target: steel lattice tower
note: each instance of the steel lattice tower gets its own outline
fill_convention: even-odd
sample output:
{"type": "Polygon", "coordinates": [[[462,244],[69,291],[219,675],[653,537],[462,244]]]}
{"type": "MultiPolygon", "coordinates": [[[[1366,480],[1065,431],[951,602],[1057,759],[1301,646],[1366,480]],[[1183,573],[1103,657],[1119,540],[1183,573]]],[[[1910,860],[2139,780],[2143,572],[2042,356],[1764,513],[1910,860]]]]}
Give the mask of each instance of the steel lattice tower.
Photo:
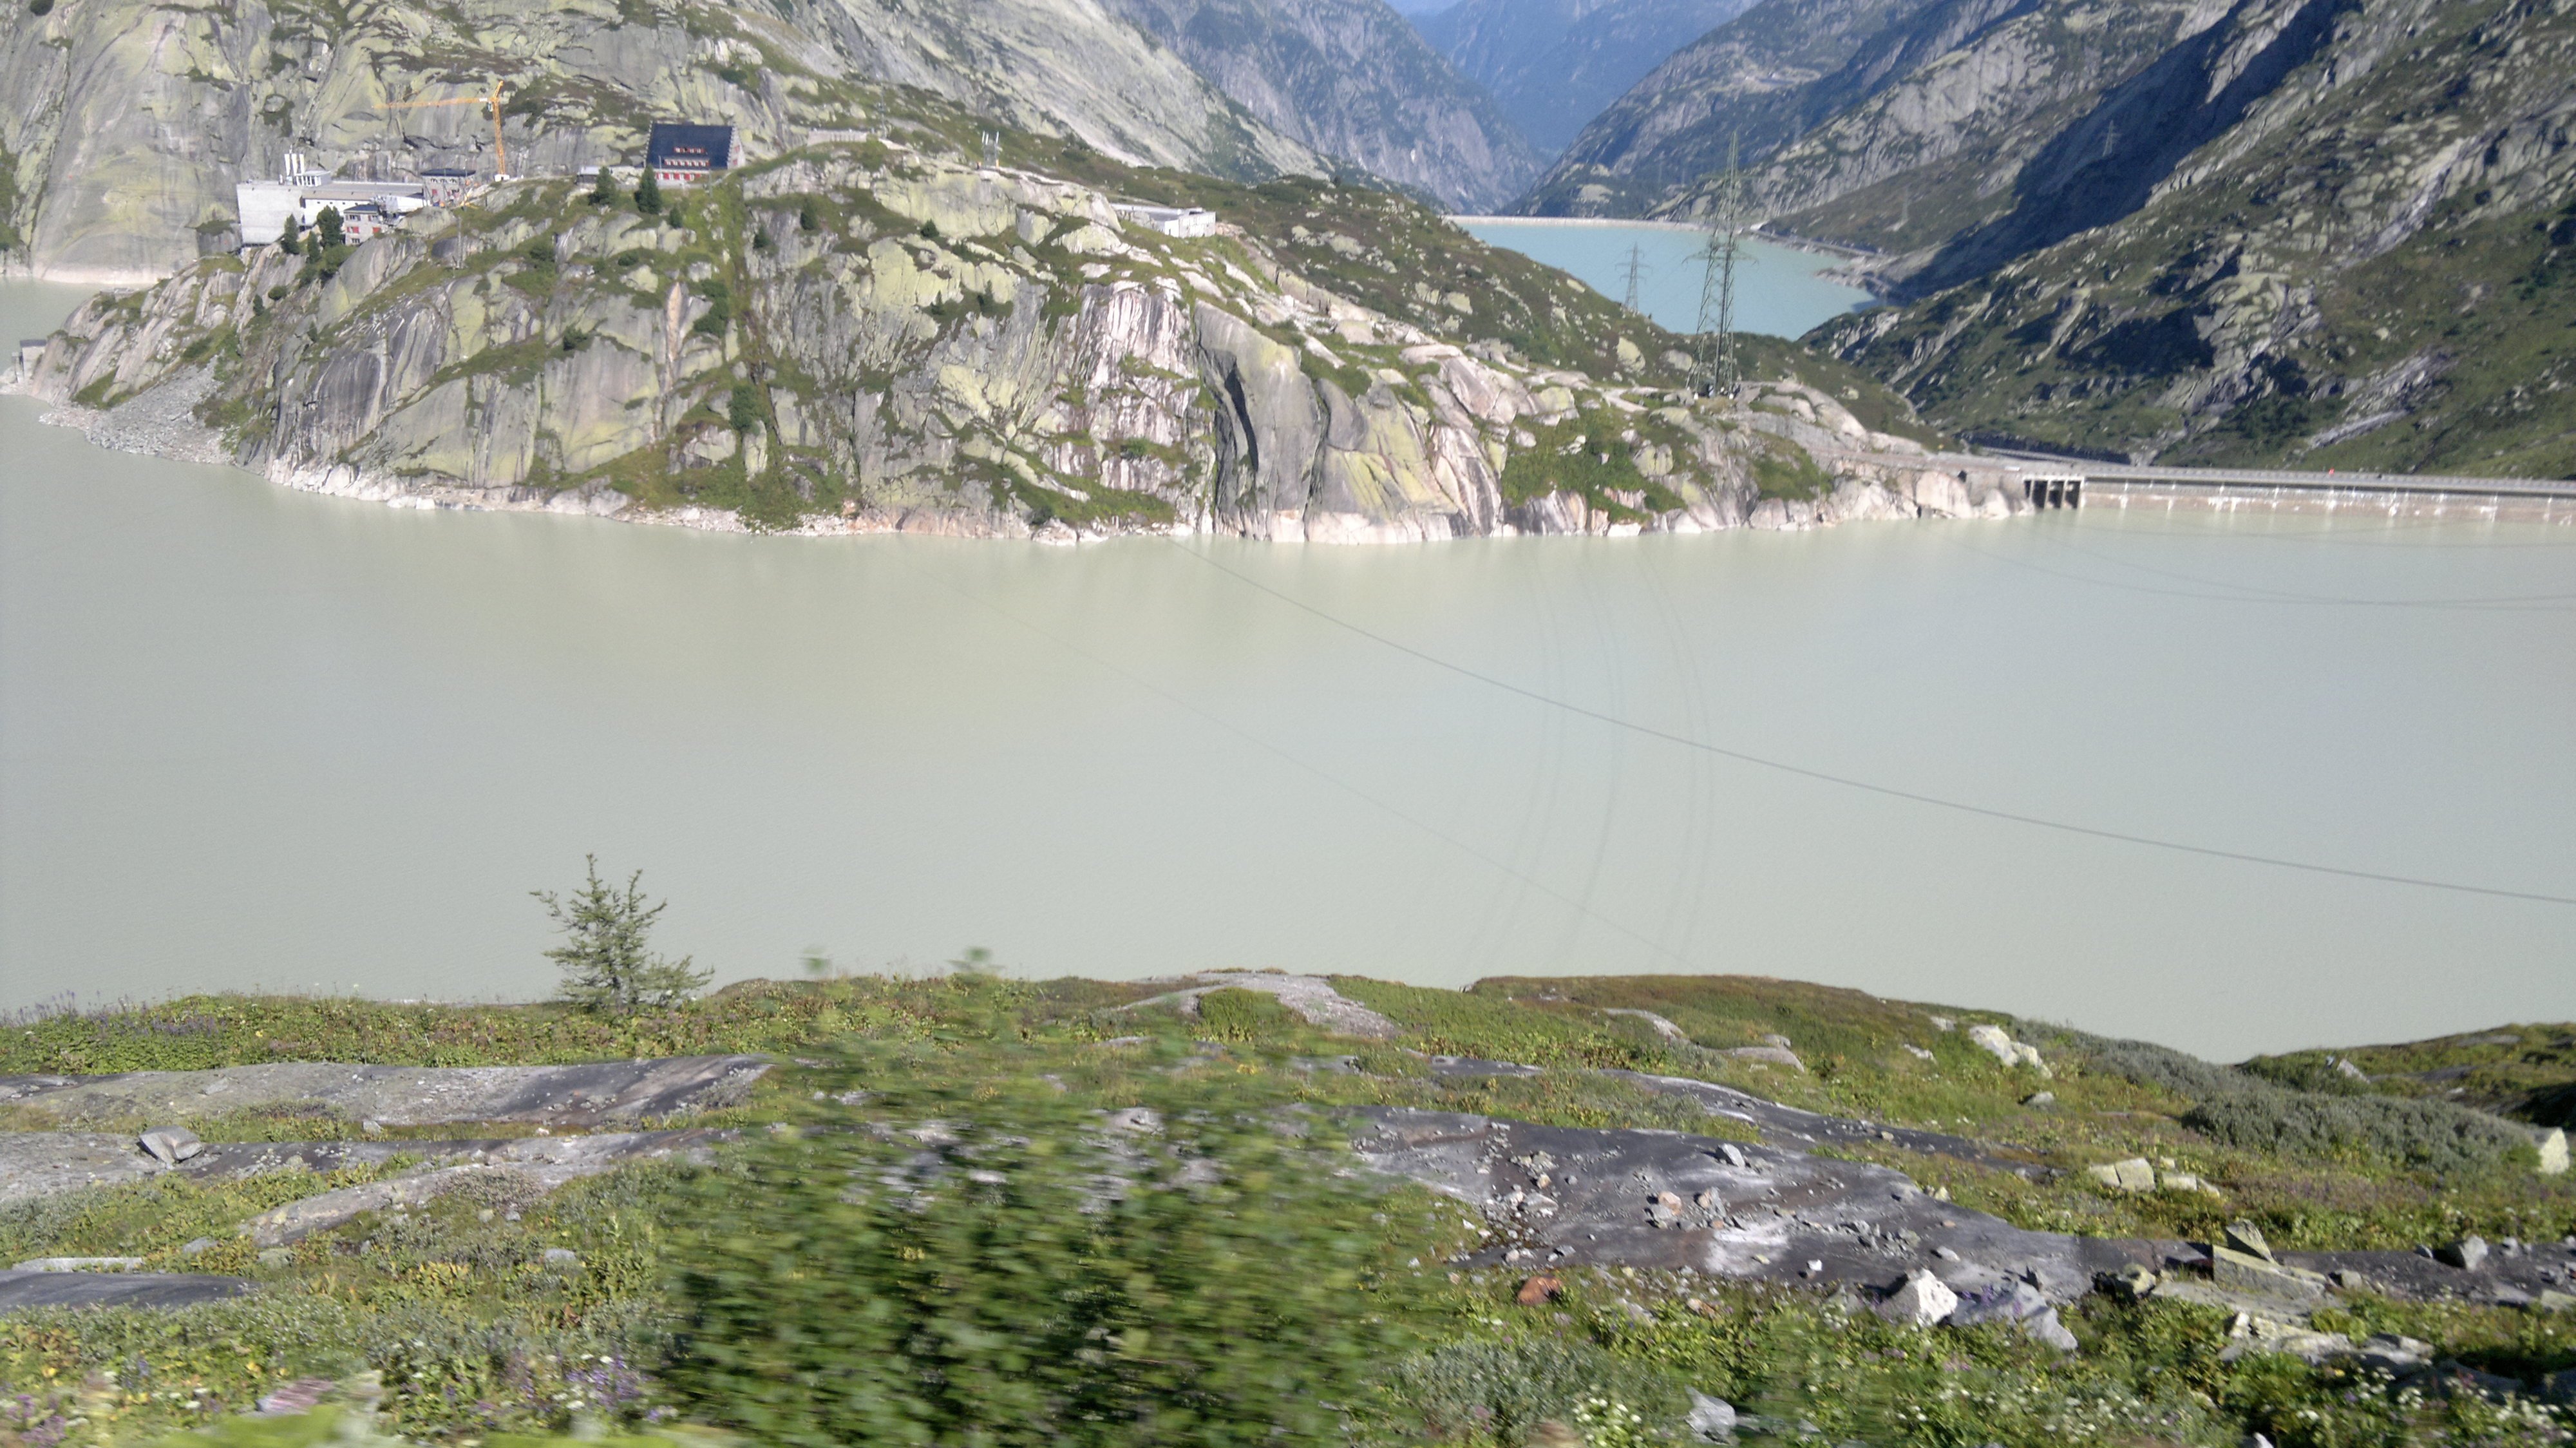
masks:
{"type": "Polygon", "coordinates": [[[1632,243],[1630,255],[1621,269],[1625,285],[1624,306],[1633,313],[1642,313],[1640,286],[1641,277],[1649,270],[1643,263],[1641,245],[1632,243]]]}
{"type": "Polygon", "coordinates": [[[1735,272],[1741,249],[1743,199],[1736,138],[1730,137],[1726,168],[1718,174],[1709,233],[1699,255],[1704,267],[1697,330],[1700,336],[1700,390],[1702,395],[1733,394],[1741,380],[1733,319],[1735,272]]]}

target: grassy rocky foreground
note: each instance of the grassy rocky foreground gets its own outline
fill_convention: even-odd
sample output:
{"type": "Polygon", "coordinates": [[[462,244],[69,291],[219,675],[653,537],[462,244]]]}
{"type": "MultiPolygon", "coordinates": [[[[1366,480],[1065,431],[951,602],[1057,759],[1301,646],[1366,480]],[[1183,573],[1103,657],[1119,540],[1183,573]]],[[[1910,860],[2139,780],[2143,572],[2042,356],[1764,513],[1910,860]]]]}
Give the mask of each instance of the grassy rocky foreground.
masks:
{"type": "Polygon", "coordinates": [[[571,1432],[676,1442],[1592,1444],[1717,1440],[1942,1445],[2538,1443],[2570,1440],[2576,1190],[2540,1146],[2564,1112],[2576,1025],[2520,1026],[2442,1041],[2260,1059],[2233,1067],[2003,1016],[1760,978],[1491,979],[1461,993],[1358,980],[1212,975],[1174,983],[1026,982],[968,970],[945,976],[743,983],[689,1004],[632,1013],[226,996],[21,1019],[0,1030],[0,1138],[15,1145],[177,1128],[204,1139],[195,1160],[67,1190],[0,1191],[0,1262],[83,1256],[239,1282],[247,1295],[181,1307],[42,1308],[0,1315],[0,1444],[135,1441],[184,1428],[285,1447],[382,1435],[468,1445],[571,1432]],[[1937,1285],[1881,1264],[1916,1250],[1943,1273],[2013,1232],[2117,1246],[2134,1266],[2060,1296],[2043,1331],[1995,1307],[2021,1288],[1968,1289],[1951,1313],[1920,1310],[1937,1285]],[[556,1161],[576,1143],[656,1135],[687,1147],[557,1176],[457,1162],[556,1161]],[[598,1062],[578,1075],[475,1073],[403,1105],[404,1071],[598,1062]],[[1787,1261],[1722,1272],[1694,1243],[1755,1242],[1776,1229],[1787,1261]],[[1727,1198],[1655,1190],[1654,1160],[1698,1161],[1727,1198]],[[1874,1239],[1823,1248],[1869,1194],[1892,1198],[1874,1239]],[[579,1101],[513,1083],[580,1080],[579,1101]],[[1460,1171],[1513,1189],[1460,1195],[1460,1171]],[[1402,1167],[1446,1151],[1450,1177],[1402,1167]],[[384,1067],[311,1075],[310,1061],[384,1067]]]}
{"type": "Polygon", "coordinates": [[[92,301],[55,336],[23,385],[124,446],[236,461],[296,487],[403,502],[566,510],[722,528],[905,529],[1063,538],[1179,528],[1262,537],[1356,540],[1810,524],[1860,516],[1999,515],[2016,506],[1994,483],[1904,465],[1929,440],[1901,402],[1845,364],[1778,339],[1752,339],[1745,396],[1703,400],[1692,390],[1690,345],[1562,274],[1478,242],[1408,197],[1308,178],[1249,185],[1117,164],[1075,145],[1012,134],[997,167],[970,164],[937,129],[889,124],[882,136],[788,149],[686,196],[540,179],[503,184],[455,213],[424,213],[365,245],[275,246],[203,259],[156,287],[92,301]],[[1121,202],[1208,206],[1224,223],[1213,237],[1171,238],[1118,211],[1121,202]],[[1901,455],[1884,469],[1828,465],[1836,448],[1901,455]]]}

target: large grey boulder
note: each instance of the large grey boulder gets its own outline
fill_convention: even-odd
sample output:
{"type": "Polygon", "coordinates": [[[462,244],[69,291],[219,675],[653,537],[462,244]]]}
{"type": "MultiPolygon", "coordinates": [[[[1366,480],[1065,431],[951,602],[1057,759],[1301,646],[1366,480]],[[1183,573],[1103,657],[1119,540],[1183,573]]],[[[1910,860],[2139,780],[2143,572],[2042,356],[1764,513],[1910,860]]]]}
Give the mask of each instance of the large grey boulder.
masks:
{"type": "Polygon", "coordinates": [[[2439,1249],[2436,1254],[2438,1259],[2449,1265],[2466,1270],[2477,1270],[2485,1264],[2490,1252],[2489,1244],[2481,1237],[2470,1235],[2439,1249]]]}
{"type": "Polygon", "coordinates": [[[1945,1321],[1959,1306],[1959,1296],[1929,1269],[1914,1270],[1880,1307],[1881,1314],[1896,1322],[1917,1327],[1930,1327],[1945,1321]]]}
{"type": "Polygon", "coordinates": [[[1688,1395],[1691,1406],[1686,1418],[1686,1425],[1695,1438],[1705,1443],[1725,1443],[1733,1441],[1739,1421],[1737,1410],[1726,1401],[1689,1388],[1688,1395]]]}
{"type": "Polygon", "coordinates": [[[158,1127],[143,1132],[138,1138],[139,1147],[166,1168],[197,1157],[205,1150],[205,1143],[192,1132],[180,1127],[158,1127]]]}

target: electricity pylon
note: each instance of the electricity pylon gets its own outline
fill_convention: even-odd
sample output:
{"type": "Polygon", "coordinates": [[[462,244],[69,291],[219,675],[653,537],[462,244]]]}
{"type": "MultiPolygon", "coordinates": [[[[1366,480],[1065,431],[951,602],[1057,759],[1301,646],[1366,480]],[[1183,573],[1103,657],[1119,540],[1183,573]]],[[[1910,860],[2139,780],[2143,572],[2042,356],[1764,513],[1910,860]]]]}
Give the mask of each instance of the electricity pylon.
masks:
{"type": "Polygon", "coordinates": [[[1740,257],[1743,201],[1736,139],[1731,136],[1725,169],[1718,174],[1708,235],[1700,251],[1704,271],[1697,327],[1700,345],[1698,388],[1702,396],[1732,395],[1741,381],[1733,319],[1735,271],[1740,257]]]}
{"type": "Polygon", "coordinates": [[[1649,269],[1643,264],[1641,245],[1632,243],[1630,255],[1620,269],[1625,283],[1624,306],[1633,313],[1642,313],[1640,281],[1649,269]]]}

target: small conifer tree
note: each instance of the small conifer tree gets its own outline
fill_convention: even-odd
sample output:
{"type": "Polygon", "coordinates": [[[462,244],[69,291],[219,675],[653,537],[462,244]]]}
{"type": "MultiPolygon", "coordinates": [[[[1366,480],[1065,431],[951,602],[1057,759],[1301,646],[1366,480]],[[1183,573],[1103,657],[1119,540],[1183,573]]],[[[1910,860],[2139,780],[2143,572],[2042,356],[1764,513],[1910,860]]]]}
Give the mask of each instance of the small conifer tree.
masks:
{"type": "Polygon", "coordinates": [[[635,192],[635,200],[639,211],[649,215],[658,213],[662,207],[662,199],[658,180],[654,171],[648,166],[645,170],[635,192]]]}
{"type": "Polygon", "coordinates": [[[299,222],[296,215],[290,212],[285,219],[279,243],[282,251],[290,255],[300,254],[302,248],[299,222]]]}
{"type": "Polygon", "coordinates": [[[593,188],[588,199],[593,206],[603,207],[613,204],[619,196],[609,167],[602,165],[597,172],[593,188]]]}
{"type": "Polygon", "coordinates": [[[316,238],[321,248],[327,250],[344,245],[345,237],[342,214],[337,207],[326,206],[317,215],[315,230],[316,238]]]}
{"type": "Polygon", "coordinates": [[[694,968],[687,956],[673,962],[648,952],[648,933],[668,902],[647,904],[639,889],[640,869],[621,887],[602,881],[596,871],[596,856],[586,856],[587,883],[567,899],[547,890],[530,893],[544,905],[564,936],[564,943],[545,953],[562,971],[561,997],[584,1010],[621,1016],[645,1007],[666,1007],[680,1003],[706,984],[712,972],[694,968]]]}

